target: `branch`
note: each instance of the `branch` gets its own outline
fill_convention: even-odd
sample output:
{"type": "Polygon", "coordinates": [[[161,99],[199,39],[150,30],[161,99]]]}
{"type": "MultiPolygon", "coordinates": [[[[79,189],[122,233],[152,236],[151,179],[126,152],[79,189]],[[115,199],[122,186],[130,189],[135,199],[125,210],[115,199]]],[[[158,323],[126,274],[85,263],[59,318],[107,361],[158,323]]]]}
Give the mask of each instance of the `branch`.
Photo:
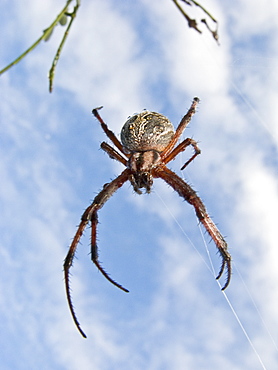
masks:
{"type": "Polygon", "coordinates": [[[51,36],[56,25],[59,24],[63,26],[67,23],[67,17],[71,17],[71,20],[65,32],[62,40],[59,46],[52,64],[51,68],[49,72],[49,91],[51,92],[53,88],[53,82],[55,70],[58,61],[63,47],[69,32],[70,28],[75,17],[78,9],[80,5],[80,0],[76,0],[76,5],[72,13],[67,13],[68,6],[73,0],[67,0],[66,4],[64,7],[50,26],[44,30],[42,36],[37,40],[25,51],[13,61],[0,71],[0,75],[1,75],[8,70],[13,66],[20,62],[24,57],[37,47],[42,40],[47,41],[49,40],[51,36]]]}
{"type": "MultiPolygon", "coordinates": [[[[193,4],[198,7],[215,23],[216,23],[216,29],[212,30],[209,26],[205,18],[200,21],[205,24],[207,28],[210,32],[215,40],[219,45],[218,27],[218,23],[216,19],[200,4],[197,1],[193,0],[179,0],[182,1],[186,4],[192,6],[192,3],[193,4]]],[[[177,7],[186,19],[190,28],[194,28],[198,33],[202,33],[202,31],[198,28],[198,24],[196,20],[189,17],[182,7],[178,2],[178,0],[173,0],[173,1],[177,7]]]]}
{"type": "Polygon", "coordinates": [[[61,52],[69,33],[70,29],[75,18],[79,7],[80,5],[80,0],[76,0],[76,5],[73,10],[72,13],[64,13],[65,15],[70,17],[71,19],[62,39],[62,40],[58,48],[55,56],[53,60],[52,65],[49,72],[49,92],[53,92],[53,83],[55,72],[56,66],[60,57],[61,52]]]}

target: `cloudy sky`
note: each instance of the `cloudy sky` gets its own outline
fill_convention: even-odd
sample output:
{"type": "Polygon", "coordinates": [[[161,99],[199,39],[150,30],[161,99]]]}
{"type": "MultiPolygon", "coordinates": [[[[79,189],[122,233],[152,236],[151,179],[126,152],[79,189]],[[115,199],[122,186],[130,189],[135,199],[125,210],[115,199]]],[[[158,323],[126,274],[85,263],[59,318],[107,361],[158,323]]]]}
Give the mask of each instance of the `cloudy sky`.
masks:
{"type": "MultiPolygon", "coordinates": [[[[48,94],[47,73],[65,28],[57,27],[49,42],[43,43],[19,64],[0,77],[1,94],[0,107],[0,152],[1,205],[0,240],[0,327],[1,369],[191,369],[271,369],[276,369],[278,361],[278,246],[277,242],[278,166],[278,46],[277,1],[241,0],[231,2],[213,0],[202,2],[220,22],[220,47],[202,25],[202,35],[189,28],[172,1],[141,1],[83,0],[57,68],[53,94],[48,94]],[[62,268],[64,259],[82,213],[105,183],[116,177],[123,169],[122,165],[110,159],[99,147],[105,136],[91,112],[92,108],[103,105],[102,116],[117,135],[128,116],[147,108],[166,115],[176,126],[189,107],[194,96],[201,98],[198,111],[183,136],[198,140],[202,153],[183,173],[179,169],[192,153],[189,149],[168,165],[196,189],[228,242],[233,261],[233,277],[224,295],[215,279],[221,262],[214,245],[199,226],[193,209],[160,180],[156,180],[151,195],[136,195],[129,184],[125,184],[99,213],[98,241],[101,261],[113,278],[130,290],[127,295],[107,282],[90,260],[88,228],[79,247],[71,277],[72,295],[77,316],[89,339],[83,339],[74,326],[66,301],[62,268]]],[[[3,0],[0,5],[1,49],[1,69],[27,48],[54,19],[66,1],[3,0]]],[[[185,7],[192,16],[203,17],[202,12],[185,7]]]]}

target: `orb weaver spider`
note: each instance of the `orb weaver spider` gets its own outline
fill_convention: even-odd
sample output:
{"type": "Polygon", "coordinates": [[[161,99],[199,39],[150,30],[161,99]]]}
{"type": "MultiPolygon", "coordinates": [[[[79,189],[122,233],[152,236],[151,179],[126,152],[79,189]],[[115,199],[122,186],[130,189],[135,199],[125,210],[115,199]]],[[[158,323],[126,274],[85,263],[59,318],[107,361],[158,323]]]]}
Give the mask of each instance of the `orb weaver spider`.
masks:
{"type": "Polygon", "coordinates": [[[76,326],[83,337],[87,337],[81,328],[74,310],[70,292],[69,275],[77,247],[85,228],[90,221],[91,225],[91,259],[106,279],[123,291],[129,292],[109,276],[100,264],[98,258],[98,249],[96,241],[96,235],[98,219],[98,212],[106,202],[125,182],[129,180],[135,192],[141,194],[144,188],[146,193],[150,193],[154,178],[161,178],[169,185],[183,198],[194,207],[197,217],[214,242],[222,258],[220,271],[216,279],[221,277],[225,269],[227,273],[226,281],[222,289],[226,289],[231,279],[231,259],[226,242],[214,223],[209,216],[202,201],[193,189],[175,173],[166,167],[167,163],[171,161],[191,144],[194,150],[192,157],[182,166],[181,171],[201,152],[194,140],[188,137],[175,147],[178,140],[194,114],[199,100],[195,97],[187,113],[183,118],[175,131],[171,122],[164,116],[156,112],[144,111],[129,118],[124,125],[121,131],[121,143],[105,123],[99,114],[101,107],[95,108],[92,112],[99,122],[104,132],[118,150],[118,151],[105,142],[101,142],[101,148],[113,159],[117,160],[126,167],[120,175],[109,183],[104,185],[102,189],[82,215],[80,224],[72,242],[64,262],[64,270],[66,293],[70,311],[76,326]]]}

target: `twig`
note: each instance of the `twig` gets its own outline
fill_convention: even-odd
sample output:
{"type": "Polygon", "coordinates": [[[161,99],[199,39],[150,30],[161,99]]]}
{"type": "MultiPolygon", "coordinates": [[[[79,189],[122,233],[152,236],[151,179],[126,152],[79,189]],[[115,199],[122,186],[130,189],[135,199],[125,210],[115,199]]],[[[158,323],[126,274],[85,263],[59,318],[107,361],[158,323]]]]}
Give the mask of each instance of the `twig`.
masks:
{"type": "MultiPolygon", "coordinates": [[[[194,28],[197,32],[202,33],[201,30],[198,29],[196,20],[189,17],[185,12],[178,2],[177,0],[173,0],[173,1],[176,5],[180,11],[186,19],[188,21],[188,25],[190,28],[194,28]]],[[[189,5],[189,4],[186,0],[185,2],[189,5]]]]}
{"type": "MultiPolygon", "coordinates": [[[[192,5],[193,4],[198,7],[215,23],[216,23],[216,29],[212,30],[209,26],[205,18],[200,21],[205,24],[207,28],[211,33],[214,39],[219,43],[218,28],[218,23],[216,19],[200,4],[197,1],[193,0],[180,0],[182,1],[188,5],[192,5]]],[[[178,2],[178,0],[172,0],[186,19],[190,28],[194,28],[197,32],[202,33],[202,31],[198,28],[198,24],[196,20],[189,17],[188,15],[181,6],[178,2]]]]}
{"type": "Polygon", "coordinates": [[[72,13],[66,13],[64,14],[68,16],[72,18],[71,19],[62,39],[62,40],[58,48],[55,56],[52,63],[51,67],[49,71],[49,92],[51,93],[53,90],[53,83],[56,67],[57,64],[60,57],[61,52],[69,33],[70,29],[75,18],[79,7],[80,5],[80,0],[76,0],[76,5],[73,10],[72,13]]]}
{"type": "Polygon", "coordinates": [[[13,61],[0,71],[0,75],[1,75],[8,70],[13,66],[20,62],[24,57],[37,47],[38,44],[43,40],[48,41],[56,25],[59,23],[62,25],[66,25],[65,16],[70,16],[71,20],[65,32],[62,40],[59,46],[52,64],[51,68],[49,72],[49,91],[51,92],[53,88],[53,83],[55,68],[59,59],[61,53],[62,47],[63,47],[69,32],[70,28],[75,17],[78,9],[80,5],[80,0],[76,0],[76,5],[72,13],[67,13],[68,6],[73,0],[67,0],[66,4],[56,18],[49,27],[44,30],[42,36],[37,40],[25,51],[13,61]]]}

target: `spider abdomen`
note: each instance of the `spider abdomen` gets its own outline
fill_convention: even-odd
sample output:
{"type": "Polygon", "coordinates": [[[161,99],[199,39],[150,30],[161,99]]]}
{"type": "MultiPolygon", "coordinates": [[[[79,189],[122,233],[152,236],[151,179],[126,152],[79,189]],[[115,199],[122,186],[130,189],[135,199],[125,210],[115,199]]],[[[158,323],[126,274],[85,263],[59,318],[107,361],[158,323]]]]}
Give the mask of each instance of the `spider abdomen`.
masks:
{"type": "Polygon", "coordinates": [[[159,152],[163,151],[167,146],[170,142],[174,134],[174,128],[172,124],[167,117],[161,114],[155,112],[145,111],[139,114],[136,114],[129,118],[125,123],[121,131],[121,140],[124,147],[125,148],[132,152],[135,151],[140,151],[155,150],[159,152]]]}

